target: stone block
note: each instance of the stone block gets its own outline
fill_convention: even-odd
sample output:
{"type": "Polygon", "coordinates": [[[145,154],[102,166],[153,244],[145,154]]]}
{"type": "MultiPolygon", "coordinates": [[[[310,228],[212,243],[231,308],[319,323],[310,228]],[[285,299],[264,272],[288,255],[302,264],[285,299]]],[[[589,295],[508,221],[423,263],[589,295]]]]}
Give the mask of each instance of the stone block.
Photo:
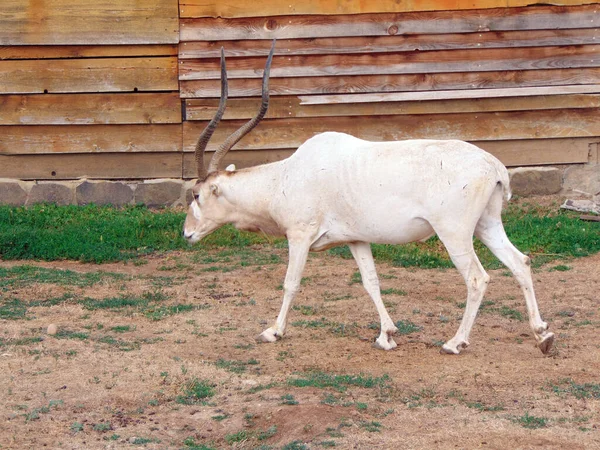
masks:
{"type": "Polygon", "coordinates": [[[182,182],[176,181],[157,181],[138,184],[135,193],[135,203],[142,203],[149,207],[171,206],[178,202],[182,193],[182,182]]]}
{"type": "Polygon", "coordinates": [[[117,182],[102,181],[96,182],[85,181],[76,187],[76,202],[80,205],[84,205],[92,203],[100,205],[110,205],[120,206],[132,203],[134,196],[132,188],[125,183],[117,182]]]}
{"type": "Polygon", "coordinates": [[[519,167],[521,168],[510,169],[509,171],[511,178],[511,187],[513,194],[521,196],[544,195],[548,195],[555,194],[561,191],[562,187],[562,183],[563,173],[561,169],[550,167],[519,167]]]}
{"type": "Polygon", "coordinates": [[[568,193],[573,193],[584,194],[588,196],[595,197],[600,196],[600,164],[587,164],[583,165],[574,165],[569,167],[565,170],[563,188],[568,193]]]}
{"type": "Polygon", "coordinates": [[[72,188],[64,184],[52,183],[42,183],[38,184],[34,184],[29,194],[27,201],[27,205],[39,203],[54,203],[60,205],[68,205],[74,203],[74,194],[72,188]]]}
{"type": "Polygon", "coordinates": [[[27,199],[27,192],[23,189],[19,183],[12,181],[8,181],[4,182],[0,182],[0,204],[10,205],[15,206],[20,206],[24,205],[27,199]]]}

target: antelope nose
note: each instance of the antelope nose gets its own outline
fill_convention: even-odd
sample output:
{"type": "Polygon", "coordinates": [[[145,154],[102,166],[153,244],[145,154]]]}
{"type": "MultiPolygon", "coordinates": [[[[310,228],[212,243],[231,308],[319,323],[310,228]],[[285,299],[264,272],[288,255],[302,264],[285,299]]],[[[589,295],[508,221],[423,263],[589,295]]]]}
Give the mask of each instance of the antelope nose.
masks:
{"type": "Polygon", "coordinates": [[[190,239],[192,237],[194,233],[192,232],[189,233],[184,229],[182,233],[183,237],[186,239],[190,239]]]}

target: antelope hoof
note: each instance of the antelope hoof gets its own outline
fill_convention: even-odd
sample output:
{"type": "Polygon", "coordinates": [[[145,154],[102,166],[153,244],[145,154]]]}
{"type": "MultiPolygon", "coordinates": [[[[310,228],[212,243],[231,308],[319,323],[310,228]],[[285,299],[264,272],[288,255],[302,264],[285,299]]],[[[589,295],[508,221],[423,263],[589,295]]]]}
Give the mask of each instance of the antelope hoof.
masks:
{"type": "Polygon", "coordinates": [[[550,332],[548,332],[541,336],[541,340],[539,340],[538,345],[539,348],[544,355],[548,354],[552,349],[555,337],[554,333],[550,332]]]}
{"type": "Polygon", "coordinates": [[[262,343],[270,343],[275,342],[282,337],[272,328],[268,328],[256,337],[256,341],[262,343]]]}
{"type": "Polygon", "coordinates": [[[373,345],[376,348],[382,350],[391,350],[397,347],[397,345],[391,335],[385,335],[378,338],[377,338],[373,345]]]}
{"type": "Polygon", "coordinates": [[[441,353],[456,355],[460,354],[461,350],[465,348],[469,345],[469,343],[464,341],[459,341],[459,343],[454,343],[451,341],[446,342],[448,343],[443,344],[441,351],[441,353]]]}

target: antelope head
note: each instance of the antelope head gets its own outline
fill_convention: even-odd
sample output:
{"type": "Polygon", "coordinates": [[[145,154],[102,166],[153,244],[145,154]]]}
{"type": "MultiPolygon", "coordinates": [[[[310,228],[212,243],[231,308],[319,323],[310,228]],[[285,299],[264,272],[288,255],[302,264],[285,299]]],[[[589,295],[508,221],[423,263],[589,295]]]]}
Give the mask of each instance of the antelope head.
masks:
{"type": "Polygon", "coordinates": [[[257,114],[245,124],[227,138],[214,153],[207,168],[204,163],[204,153],[209,141],[224,113],[228,94],[228,86],[224,52],[221,48],[221,96],[217,112],[198,138],[195,149],[195,158],[197,166],[198,179],[192,190],[193,196],[184,224],[183,235],[191,243],[196,242],[226,223],[225,217],[227,213],[226,201],[222,198],[219,185],[216,181],[219,170],[219,165],[229,150],[261,121],[267,112],[269,100],[269,91],[268,87],[269,75],[275,44],[274,40],[263,72],[262,89],[262,100],[260,108],[257,114]]]}

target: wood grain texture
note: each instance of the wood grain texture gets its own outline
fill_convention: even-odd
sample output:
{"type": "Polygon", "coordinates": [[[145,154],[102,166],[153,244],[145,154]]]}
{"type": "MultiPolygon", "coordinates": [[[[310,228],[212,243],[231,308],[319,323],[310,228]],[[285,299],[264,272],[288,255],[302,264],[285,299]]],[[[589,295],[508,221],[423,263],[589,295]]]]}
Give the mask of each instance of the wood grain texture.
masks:
{"type": "Polygon", "coordinates": [[[84,178],[97,179],[140,179],[163,178],[182,178],[182,153],[101,153],[97,154],[8,155],[0,155],[0,178],[14,178],[26,180],[46,180],[50,179],[59,180],[84,178]]]}
{"type": "MultiPolygon", "coordinates": [[[[458,139],[470,141],[489,141],[519,139],[543,139],[600,136],[600,118],[595,107],[591,109],[575,109],[453,114],[379,116],[366,116],[357,121],[355,117],[321,117],[317,119],[303,118],[263,120],[260,125],[238,143],[235,147],[241,150],[287,149],[296,148],[312,136],[325,131],[334,131],[348,133],[367,140],[386,141],[423,138],[428,139],[458,139]]],[[[206,148],[214,151],[222,141],[243,124],[243,120],[222,121],[206,148]]],[[[183,151],[193,151],[197,139],[207,122],[184,122],[183,131],[183,151]]]]}
{"type": "MultiPolygon", "coordinates": [[[[586,163],[588,159],[588,147],[594,140],[586,138],[519,140],[474,142],[473,143],[491,153],[501,160],[508,167],[522,166],[532,166],[548,164],[571,164],[586,163]]],[[[229,164],[236,164],[236,168],[244,168],[288,158],[296,149],[274,149],[272,150],[233,150],[227,154],[223,162],[223,167],[229,164]]],[[[197,177],[196,167],[193,153],[184,153],[183,158],[183,177],[189,179],[197,177]]],[[[212,153],[207,153],[206,160],[207,165],[212,153]]]]}
{"type": "Polygon", "coordinates": [[[84,94],[10,95],[0,96],[0,125],[79,125],[102,124],[142,124],[181,123],[181,106],[178,93],[168,93],[103,94],[84,94]]]}
{"type": "Polygon", "coordinates": [[[8,60],[0,61],[0,94],[52,93],[81,92],[158,91],[174,91],[178,90],[177,73],[177,61],[175,57],[101,58],[48,60],[8,60]]]}
{"type": "Polygon", "coordinates": [[[571,7],[535,6],[524,8],[504,8],[483,10],[445,11],[386,14],[372,14],[325,16],[287,16],[234,19],[212,18],[180,19],[180,38],[181,42],[194,41],[204,41],[311,38],[424,34],[471,33],[490,31],[519,31],[532,30],[597,28],[600,17],[600,10],[595,4],[571,7]]]}
{"type": "Polygon", "coordinates": [[[102,44],[162,44],[178,42],[178,6],[176,0],[99,0],[92,2],[84,0],[3,0],[0,4],[0,45],[69,45],[102,44]]]}
{"type": "MultiPolygon", "coordinates": [[[[424,51],[370,54],[291,56],[274,57],[271,69],[271,78],[335,76],[439,73],[551,69],[595,67],[600,66],[600,45],[587,45],[585,46],[569,46],[521,48],[518,52],[511,49],[482,49],[460,50],[424,51]]],[[[220,79],[220,62],[216,60],[181,60],[179,66],[179,80],[220,79]]],[[[236,58],[228,61],[227,70],[228,79],[243,78],[262,78],[264,63],[263,58],[236,58]]]]}
{"type": "MultiPolygon", "coordinates": [[[[597,27],[592,29],[515,31],[433,35],[402,35],[375,37],[355,37],[300,39],[278,39],[274,55],[283,56],[337,54],[342,55],[368,53],[394,53],[404,51],[420,51],[464,49],[505,48],[597,44],[600,40],[600,31],[597,27]]],[[[271,45],[271,40],[242,40],[238,41],[215,41],[181,42],[179,48],[179,59],[197,59],[220,58],[220,48],[223,47],[227,58],[268,56],[271,45]]],[[[2,58],[2,48],[0,48],[0,58],[2,58]]]]}
{"type": "Polygon", "coordinates": [[[355,103],[392,102],[444,100],[457,99],[473,99],[515,97],[550,96],[573,94],[594,94],[600,92],[600,85],[575,85],[573,86],[560,86],[526,87],[506,89],[479,89],[446,91],[440,90],[421,92],[414,92],[375,94],[358,94],[300,96],[301,105],[355,103]]]}
{"type": "Polygon", "coordinates": [[[178,124],[166,124],[164,125],[84,125],[48,126],[6,126],[0,127],[0,154],[6,155],[10,154],[79,153],[132,153],[177,152],[182,150],[182,127],[178,124]]]}
{"type": "Polygon", "coordinates": [[[176,56],[178,53],[178,45],[94,45],[86,46],[82,45],[64,46],[41,46],[0,46],[0,60],[11,59],[15,60],[30,59],[58,59],[114,57],[151,56],[176,56]]]}
{"type": "MultiPolygon", "coordinates": [[[[420,74],[323,77],[275,78],[270,80],[269,91],[272,96],[287,95],[337,94],[366,93],[406,92],[437,90],[458,90],[462,89],[501,88],[595,84],[600,84],[600,69],[596,68],[586,69],[565,69],[518,71],[420,74]]],[[[220,80],[196,80],[190,81],[182,80],[180,84],[181,98],[220,98],[220,80]]],[[[229,97],[253,97],[260,96],[261,88],[259,79],[231,79],[229,85],[229,97]]]]}
{"type": "MultiPolygon", "coordinates": [[[[377,102],[314,104],[301,104],[299,97],[275,97],[271,99],[266,119],[274,119],[324,117],[402,115],[487,112],[581,108],[600,108],[600,94],[574,94],[564,95],[492,98],[457,99],[420,101],[385,101],[385,95],[378,95],[382,99],[377,102]]],[[[186,101],[186,120],[210,120],[216,113],[219,101],[215,99],[195,99],[186,101]]],[[[249,119],[256,114],[258,99],[230,99],[224,116],[224,120],[241,119],[249,119]]],[[[600,87],[594,90],[600,92],[600,87]]]]}
{"type": "MultiPolygon", "coordinates": [[[[323,0],[307,0],[300,2],[283,2],[279,0],[264,0],[258,3],[251,3],[239,0],[231,0],[215,2],[204,0],[180,0],[180,17],[224,17],[229,18],[316,14],[332,15],[339,14],[352,14],[419,11],[454,10],[459,10],[481,8],[497,8],[509,6],[514,7],[531,5],[538,2],[528,0],[407,0],[400,2],[393,0],[371,0],[367,2],[352,0],[337,1],[323,0]]],[[[570,0],[553,0],[552,5],[577,5],[585,3],[593,3],[592,1],[570,0]]]]}

